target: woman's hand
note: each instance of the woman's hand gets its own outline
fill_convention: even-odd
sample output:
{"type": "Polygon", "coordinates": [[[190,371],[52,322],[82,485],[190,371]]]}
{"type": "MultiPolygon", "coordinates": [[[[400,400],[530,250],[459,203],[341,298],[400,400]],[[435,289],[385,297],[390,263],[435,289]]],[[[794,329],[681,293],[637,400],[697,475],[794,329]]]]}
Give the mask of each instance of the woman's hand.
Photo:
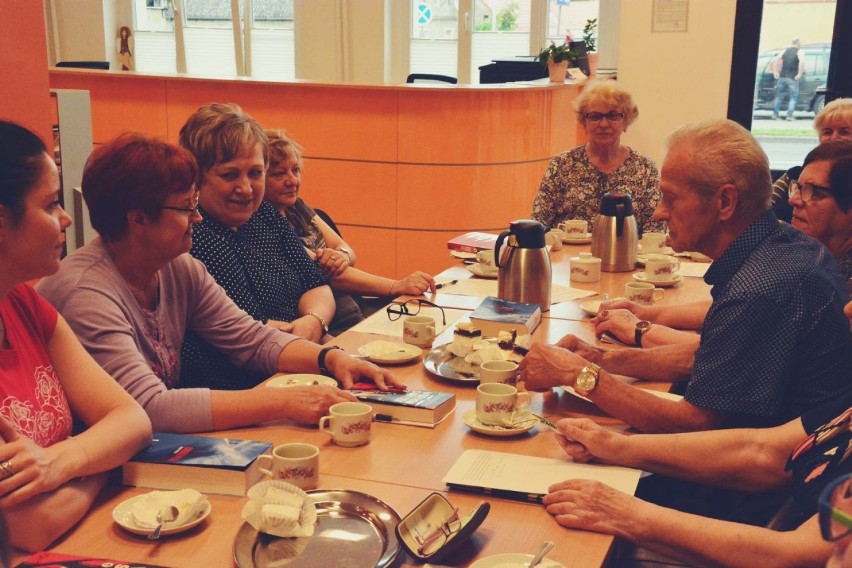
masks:
{"type": "Polygon", "coordinates": [[[377,389],[385,391],[391,386],[403,388],[408,388],[396,378],[390,371],[381,368],[369,362],[352,357],[341,350],[329,350],[326,360],[326,365],[344,389],[350,389],[354,383],[363,381],[375,384],[377,389]]]}
{"type": "Polygon", "coordinates": [[[49,448],[42,448],[28,438],[18,434],[9,422],[0,417],[0,436],[5,443],[0,444],[0,509],[11,507],[21,503],[36,495],[51,491],[66,481],[63,477],[63,468],[56,463],[56,453],[49,448]]]}
{"type": "Polygon", "coordinates": [[[635,345],[635,337],[636,323],[641,320],[635,315],[626,309],[609,309],[600,311],[598,315],[592,321],[595,326],[595,333],[598,338],[607,333],[613,336],[623,343],[630,345],[635,345]]]}
{"type": "Polygon", "coordinates": [[[350,266],[349,257],[346,253],[330,248],[324,248],[316,250],[316,261],[319,265],[325,277],[330,280],[339,275],[350,266]]]}
{"type": "Polygon", "coordinates": [[[292,327],[288,332],[318,344],[321,343],[324,336],[325,335],[322,324],[318,318],[309,314],[293,320],[290,324],[292,327]]]}
{"type": "MultiPolygon", "coordinates": [[[[322,416],[327,415],[329,407],[340,402],[358,401],[356,397],[350,393],[338,389],[334,387],[321,385],[290,387],[286,389],[286,399],[284,413],[285,417],[299,423],[312,425],[316,425],[322,416]]],[[[257,388],[266,388],[263,384],[257,388]]]]}
{"type": "Polygon", "coordinates": [[[419,295],[423,294],[427,291],[436,292],[435,283],[434,278],[430,275],[419,270],[396,282],[396,284],[393,289],[393,295],[419,295]]]}

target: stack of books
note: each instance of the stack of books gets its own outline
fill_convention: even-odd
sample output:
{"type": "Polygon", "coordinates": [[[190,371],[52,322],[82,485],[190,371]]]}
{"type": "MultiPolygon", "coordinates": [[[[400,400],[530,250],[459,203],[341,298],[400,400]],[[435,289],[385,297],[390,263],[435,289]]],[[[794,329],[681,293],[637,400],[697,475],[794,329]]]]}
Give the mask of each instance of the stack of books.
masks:
{"type": "Polygon", "coordinates": [[[518,336],[531,334],[540,322],[542,317],[541,307],[537,304],[516,302],[489,296],[471,313],[470,320],[473,325],[482,331],[483,335],[487,337],[496,337],[500,331],[516,331],[518,336]]]}
{"type": "Polygon", "coordinates": [[[497,236],[492,234],[477,232],[470,232],[449,240],[447,244],[448,249],[463,252],[475,253],[481,250],[493,250],[495,247],[497,236]]]}

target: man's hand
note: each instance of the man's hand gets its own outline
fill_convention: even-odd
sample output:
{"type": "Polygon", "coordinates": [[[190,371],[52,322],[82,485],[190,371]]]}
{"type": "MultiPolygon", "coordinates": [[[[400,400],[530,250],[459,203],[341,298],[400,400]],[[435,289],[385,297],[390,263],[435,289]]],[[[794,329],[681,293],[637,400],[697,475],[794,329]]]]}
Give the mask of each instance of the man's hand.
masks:
{"type": "Polygon", "coordinates": [[[534,391],[545,391],[556,386],[573,386],[575,380],[580,371],[587,365],[587,361],[568,350],[557,346],[551,346],[540,343],[535,343],[519,365],[520,380],[524,381],[527,389],[534,391]]]}
{"type": "Polygon", "coordinates": [[[584,341],[573,335],[569,334],[560,339],[555,346],[566,349],[576,354],[585,360],[602,366],[601,363],[606,350],[592,345],[584,341]]]}
{"type": "Polygon", "coordinates": [[[625,494],[599,482],[587,480],[569,480],[551,486],[548,493],[543,499],[547,512],[554,516],[559,524],[565,527],[618,535],[618,526],[636,521],[638,517],[637,511],[642,507],[643,502],[636,498],[625,494]]]}
{"type": "Polygon", "coordinates": [[[603,334],[608,333],[627,345],[634,345],[636,324],[640,319],[635,315],[626,309],[607,309],[600,312],[593,320],[596,335],[599,339],[603,334]]]}
{"type": "Polygon", "coordinates": [[[559,432],[555,434],[557,441],[574,462],[585,463],[596,461],[603,463],[617,463],[621,445],[627,436],[602,427],[590,419],[566,418],[558,421],[557,426],[559,432]]]}

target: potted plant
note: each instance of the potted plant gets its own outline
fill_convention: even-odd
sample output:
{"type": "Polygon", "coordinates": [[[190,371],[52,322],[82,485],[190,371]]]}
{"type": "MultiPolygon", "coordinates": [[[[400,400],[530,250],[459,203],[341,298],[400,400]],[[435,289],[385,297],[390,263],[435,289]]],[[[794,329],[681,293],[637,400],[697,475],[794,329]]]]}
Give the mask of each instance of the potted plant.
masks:
{"type": "Polygon", "coordinates": [[[588,57],[590,77],[595,77],[598,65],[598,58],[599,56],[596,50],[597,38],[596,30],[597,30],[598,21],[596,18],[587,20],[583,30],[583,40],[585,44],[588,57]]]}
{"type": "Polygon", "coordinates": [[[560,45],[555,44],[552,40],[550,46],[542,50],[538,55],[538,59],[541,64],[548,67],[551,82],[564,82],[567,75],[567,70],[571,61],[576,60],[577,54],[572,50],[568,41],[560,45]]]}

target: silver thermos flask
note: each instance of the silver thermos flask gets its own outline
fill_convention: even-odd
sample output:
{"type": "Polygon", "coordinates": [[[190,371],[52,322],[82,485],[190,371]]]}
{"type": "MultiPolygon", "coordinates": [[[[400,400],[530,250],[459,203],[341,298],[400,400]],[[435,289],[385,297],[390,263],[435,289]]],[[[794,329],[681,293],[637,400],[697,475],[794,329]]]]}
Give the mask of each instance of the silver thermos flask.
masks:
{"type": "Polygon", "coordinates": [[[495,247],[495,260],[498,267],[498,297],[513,301],[539,304],[543,312],[550,310],[552,272],[551,263],[545,244],[546,228],[539,222],[532,220],[518,220],[510,223],[510,228],[499,235],[495,247]]]}

